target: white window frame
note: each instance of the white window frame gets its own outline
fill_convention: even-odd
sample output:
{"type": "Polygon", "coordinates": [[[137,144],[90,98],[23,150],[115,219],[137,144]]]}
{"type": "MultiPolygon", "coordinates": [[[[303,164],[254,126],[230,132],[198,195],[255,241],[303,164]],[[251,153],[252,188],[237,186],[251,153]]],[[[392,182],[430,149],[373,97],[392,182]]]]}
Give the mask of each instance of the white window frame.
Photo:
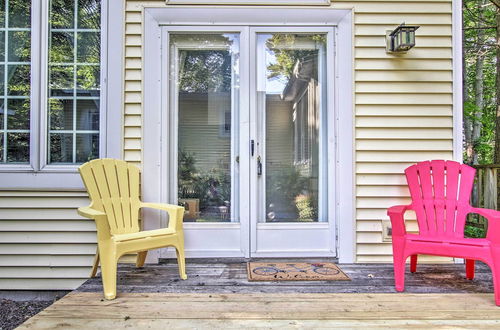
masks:
{"type": "MultiPolygon", "coordinates": [[[[48,38],[49,0],[32,0],[31,27],[31,60],[30,125],[30,164],[0,164],[0,190],[35,189],[83,189],[84,187],[77,170],[80,164],[47,164],[47,144],[48,130],[47,126],[48,104],[47,90],[48,84],[48,38]]],[[[101,53],[100,98],[99,157],[122,158],[122,141],[123,75],[123,26],[124,4],[120,1],[101,0],[101,53]],[[108,54],[113,56],[113,60],[109,61],[108,54]]]]}

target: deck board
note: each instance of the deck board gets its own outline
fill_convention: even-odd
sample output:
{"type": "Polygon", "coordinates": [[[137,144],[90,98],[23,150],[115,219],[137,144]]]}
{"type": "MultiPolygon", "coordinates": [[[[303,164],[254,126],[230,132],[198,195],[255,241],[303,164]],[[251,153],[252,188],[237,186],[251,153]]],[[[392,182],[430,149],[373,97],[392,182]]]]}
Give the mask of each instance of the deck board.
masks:
{"type": "MultiPolygon", "coordinates": [[[[354,293],[388,293],[395,292],[392,265],[386,264],[349,264],[339,265],[352,281],[311,281],[251,282],[247,280],[246,263],[239,261],[220,263],[203,263],[199,261],[188,261],[187,266],[188,280],[180,281],[176,263],[153,265],[138,269],[130,265],[120,265],[118,275],[117,288],[118,294],[127,292],[204,293],[354,293]]],[[[492,293],[493,289],[490,269],[478,261],[476,269],[476,278],[472,281],[465,279],[465,266],[461,264],[427,264],[419,265],[417,273],[412,274],[407,271],[406,278],[406,293],[492,293]]],[[[82,292],[103,292],[100,276],[89,280],[76,290],[82,292]]]]}
{"type": "Polygon", "coordinates": [[[115,301],[105,301],[99,292],[73,292],[26,322],[18,329],[51,329],[66,328],[77,329],[130,327],[155,329],[166,328],[239,328],[243,327],[290,328],[383,328],[391,327],[404,328],[420,328],[425,327],[442,328],[492,328],[500,326],[500,308],[494,306],[492,294],[446,294],[376,293],[372,294],[362,293],[347,294],[343,293],[323,294],[264,294],[152,293],[122,293],[115,301]]]}
{"type": "Polygon", "coordinates": [[[472,281],[465,279],[464,264],[450,264],[420,265],[416,274],[406,273],[406,293],[395,293],[392,266],[388,264],[361,264],[339,265],[352,281],[248,282],[246,272],[246,263],[241,261],[207,262],[190,260],[187,265],[188,280],[184,281],[179,279],[176,263],[149,265],[139,270],[131,265],[120,265],[118,274],[117,299],[109,301],[103,299],[100,276],[89,280],[80,287],[26,322],[19,329],[115,329],[120,328],[143,329],[232,329],[241,328],[294,329],[347,328],[353,329],[422,328],[460,328],[477,329],[500,328],[500,307],[495,307],[490,269],[479,262],[476,268],[476,278],[472,281]]]}

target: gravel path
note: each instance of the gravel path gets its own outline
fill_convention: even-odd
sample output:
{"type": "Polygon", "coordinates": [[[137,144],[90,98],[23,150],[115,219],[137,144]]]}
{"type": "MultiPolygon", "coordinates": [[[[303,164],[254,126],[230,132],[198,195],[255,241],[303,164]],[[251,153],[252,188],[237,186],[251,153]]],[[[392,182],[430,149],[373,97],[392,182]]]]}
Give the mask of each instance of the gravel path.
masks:
{"type": "Polygon", "coordinates": [[[0,299],[0,330],[9,330],[14,329],[28,319],[41,311],[52,304],[56,300],[50,301],[16,301],[5,299],[0,299]]]}

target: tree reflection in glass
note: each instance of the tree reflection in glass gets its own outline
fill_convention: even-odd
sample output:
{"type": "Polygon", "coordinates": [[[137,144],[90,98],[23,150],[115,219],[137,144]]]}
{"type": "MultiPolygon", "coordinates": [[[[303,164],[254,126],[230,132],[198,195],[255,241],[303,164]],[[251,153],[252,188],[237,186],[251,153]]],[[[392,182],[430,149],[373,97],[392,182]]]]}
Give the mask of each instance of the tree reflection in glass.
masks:
{"type": "Polygon", "coordinates": [[[239,37],[234,34],[172,34],[170,38],[171,60],[171,75],[170,80],[174,88],[174,97],[177,101],[178,125],[178,202],[186,208],[185,221],[208,222],[236,221],[236,211],[232,201],[233,188],[238,179],[232,176],[231,154],[236,146],[233,142],[237,133],[232,131],[232,122],[237,114],[238,83],[239,37]]]}

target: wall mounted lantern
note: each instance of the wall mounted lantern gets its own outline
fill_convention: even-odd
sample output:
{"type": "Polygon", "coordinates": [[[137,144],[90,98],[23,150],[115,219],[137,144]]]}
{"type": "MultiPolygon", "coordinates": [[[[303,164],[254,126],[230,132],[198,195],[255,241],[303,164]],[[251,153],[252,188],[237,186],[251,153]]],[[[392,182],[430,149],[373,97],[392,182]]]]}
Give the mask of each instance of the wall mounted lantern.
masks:
{"type": "Polygon", "coordinates": [[[421,26],[409,26],[402,23],[393,31],[388,31],[386,39],[386,52],[406,52],[415,46],[415,31],[421,26]]]}

